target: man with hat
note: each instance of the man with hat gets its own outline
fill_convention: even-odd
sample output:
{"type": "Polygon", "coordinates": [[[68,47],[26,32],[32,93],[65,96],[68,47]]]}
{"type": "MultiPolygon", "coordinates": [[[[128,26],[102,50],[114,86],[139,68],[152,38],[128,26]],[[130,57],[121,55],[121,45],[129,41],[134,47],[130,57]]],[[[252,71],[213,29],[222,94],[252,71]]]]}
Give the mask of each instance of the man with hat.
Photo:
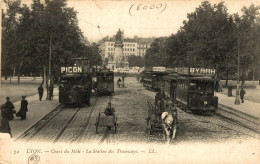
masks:
{"type": "Polygon", "coordinates": [[[10,135],[10,137],[12,137],[11,130],[8,119],[8,112],[6,106],[5,108],[5,104],[4,103],[1,107],[1,114],[2,120],[1,118],[0,132],[3,133],[9,133],[10,135]]]}
{"type": "Polygon", "coordinates": [[[162,87],[161,87],[159,92],[156,93],[155,100],[155,104],[157,107],[162,113],[162,111],[164,107],[164,100],[166,100],[166,96],[164,92],[164,88],[162,87]]]}
{"type": "Polygon", "coordinates": [[[115,110],[114,109],[113,107],[112,109],[111,102],[108,102],[108,106],[106,108],[104,113],[106,114],[104,115],[112,115],[110,116],[114,115],[115,110]]]}
{"type": "Polygon", "coordinates": [[[38,88],[39,98],[39,100],[40,102],[43,96],[44,90],[42,86],[42,84],[40,84],[40,86],[38,88]]]}
{"type": "Polygon", "coordinates": [[[7,113],[7,116],[8,120],[13,120],[14,116],[13,117],[14,112],[13,112],[15,107],[14,106],[12,102],[10,101],[10,97],[6,97],[6,102],[3,106],[3,109],[4,107],[7,113]]]}
{"type": "Polygon", "coordinates": [[[20,112],[21,120],[25,120],[26,118],[26,113],[28,110],[27,105],[28,107],[28,102],[29,101],[25,100],[26,96],[22,96],[21,105],[20,111],[18,112],[20,112]]]}

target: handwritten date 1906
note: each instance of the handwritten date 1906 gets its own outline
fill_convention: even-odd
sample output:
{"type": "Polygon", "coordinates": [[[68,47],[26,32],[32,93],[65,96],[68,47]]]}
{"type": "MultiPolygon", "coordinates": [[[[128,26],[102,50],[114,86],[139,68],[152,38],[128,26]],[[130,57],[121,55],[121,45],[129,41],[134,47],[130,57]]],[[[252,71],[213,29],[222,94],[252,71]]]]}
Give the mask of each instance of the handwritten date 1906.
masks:
{"type": "Polygon", "coordinates": [[[163,3],[160,3],[156,5],[152,5],[136,4],[132,4],[130,8],[129,9],[129,13],[132,17],[134,12],[134,11],[138,11],[136,12],[143,10],[143,11],[146,10],[152,10],[159,11],[159,13],[161,13],[166,10],[167,5],[166,3],[162,4],[163,3]]]}

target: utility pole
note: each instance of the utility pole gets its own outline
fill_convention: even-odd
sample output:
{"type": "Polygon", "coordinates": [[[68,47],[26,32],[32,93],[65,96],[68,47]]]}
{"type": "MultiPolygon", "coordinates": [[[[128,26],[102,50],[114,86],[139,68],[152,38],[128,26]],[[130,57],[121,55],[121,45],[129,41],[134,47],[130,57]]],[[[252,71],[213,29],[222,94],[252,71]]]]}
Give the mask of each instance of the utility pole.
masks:
{"type": "Polygon", "coordinates": [[[238,44],[237,42],[238,46],[237,44],[238,48],[238,52],[237,56],[238,58],[237,65],[238,63],[237,68],[237,82],[236,95],[235,104],[238,105],[240,104],[239,93],[239,81],[240,83],[239,77],[240,73],[239,72],[240,58],[240,38],[238,33],[237,36],[238,44]]]}
{"type": "Polygon", "coordinates": [[[51,100],[51,92],[50,94],[51,90],[50,92],[51,80],[51,35],[50,33],[50,38],[49,53],[49,75],[47,89],[47,98],[45,99],[50,100],[51,100]]]}

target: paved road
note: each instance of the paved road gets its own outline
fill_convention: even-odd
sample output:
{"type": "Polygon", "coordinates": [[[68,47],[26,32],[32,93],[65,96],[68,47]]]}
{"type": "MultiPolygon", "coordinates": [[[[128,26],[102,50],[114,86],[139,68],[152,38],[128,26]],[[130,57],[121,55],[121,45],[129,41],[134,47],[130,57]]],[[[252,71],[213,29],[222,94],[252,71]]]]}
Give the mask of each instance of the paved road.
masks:
{"type": "MultiPolygon", "coordinates": [[[[126,80],[126,88],[115,88],[115,93],[111,96],[112,106],[115,108],[118,119],[118,125],[117,134],[114,134],[114,130],[107,130],[107,127],[99,128],[99,133],[96,134],[95,122],[99,112],[103,112],[109,99],[109,96],[93,97],[91,101],[92,105],[90,107],[76,108],[67,108],[63,109],[38,132],[31,140],[55,142],[96,143],[110,143],[114,144],[126,142],[143,143],[164,143],[161,133],[156,133],[149,138],[146,132],[146,123],[145,118],[147,118],[147,100],[153,101],[155,93],[144,89],[136,80],[135,78],[128,77],[126,80]]],[[[201,142],[205,143],[234,141],[241,142],[252,139],[256,141],[259,135],[244,127],[227,119],[220,118],[215,116],[196,115],[179,110],[179,127],[174,144],[201,142]]]]}

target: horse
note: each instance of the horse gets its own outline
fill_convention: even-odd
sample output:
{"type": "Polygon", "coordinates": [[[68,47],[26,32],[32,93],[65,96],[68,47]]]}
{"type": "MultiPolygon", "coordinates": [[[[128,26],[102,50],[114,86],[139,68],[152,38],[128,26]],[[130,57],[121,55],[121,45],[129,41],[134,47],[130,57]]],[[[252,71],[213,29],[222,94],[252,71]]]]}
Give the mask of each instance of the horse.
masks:
{"type": "Polygon", "coordinates": [[[161,116],[163,130],[164,136],[163,135],[164,140],[167,140],[167,144],[170,144],[171,140],[174,140],[176,135],[177,123],[177,111],[174,111],[173,114],[171,114],[167,112],[163,112],[161,116]]]}

